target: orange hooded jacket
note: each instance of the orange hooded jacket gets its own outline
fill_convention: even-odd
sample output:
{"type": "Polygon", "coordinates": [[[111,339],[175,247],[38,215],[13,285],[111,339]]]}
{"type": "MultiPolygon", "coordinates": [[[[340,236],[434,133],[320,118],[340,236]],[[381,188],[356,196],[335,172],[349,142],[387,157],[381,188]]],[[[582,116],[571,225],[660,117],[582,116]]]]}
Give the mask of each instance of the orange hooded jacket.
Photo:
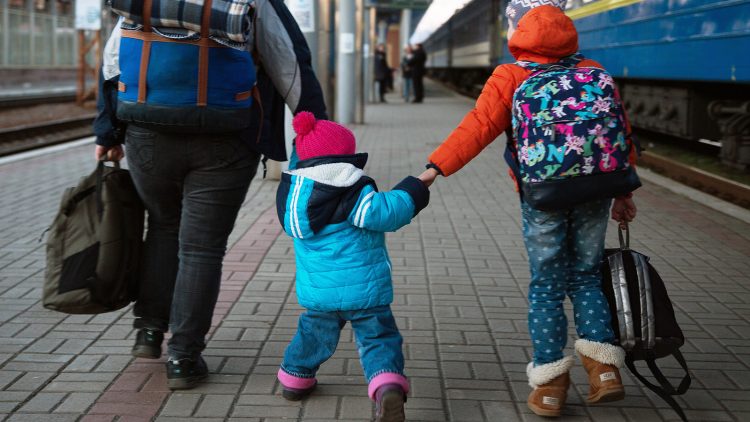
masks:
{"type": "MultiPolygon", "coordinates": [[[[467,114],[459,125],[429,157],[430,163],[434,165],[443,176],[449,176],[462,168],[502,133],[510,129],[512,125],[512,104],[514,92],[520,84],[528,78],[532,71],[513,64],[505,64],[497,67],[484,86],[473,110],[467,114]]],[[[578,34],[572,21],[559,8],[552,6],[540,6],[529,11],[519,22],[518,27],[508,43],[509,49],[516,59],[541,63],[553,63],[578,51],[578,34]]],[[[603,67],[598,63],[589,59],[579,62],[578,67],[603,67]]]]}

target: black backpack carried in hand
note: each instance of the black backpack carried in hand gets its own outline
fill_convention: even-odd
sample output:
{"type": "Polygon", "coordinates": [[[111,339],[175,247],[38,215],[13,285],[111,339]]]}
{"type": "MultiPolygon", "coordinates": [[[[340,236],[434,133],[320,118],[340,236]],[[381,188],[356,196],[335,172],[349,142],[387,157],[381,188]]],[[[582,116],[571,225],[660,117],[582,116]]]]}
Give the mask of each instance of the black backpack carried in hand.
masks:
{"type": "Polygon", "coordinates": [[[672,396],[685,394],[692,382],[685,360],[679,349],[684,343],[684,336],[677,322],[672,304],[669,298],[663,281],[650,263],[648,257],[629,248],[629,230],[626,226],[618,229],[620,249],[606,249],[602,268],[603,280],[602,289],[608,301],[612,317],[612,327],[619,344],[626,352],[625,362],[631,373],[647,387],[668,403],[683,420],[687,420],[683,411],[672,396]],[[677,388],[673,387],[655,363],[656,359],[672,355],[684,370],[686,374],[677,388]],[[652,383],[639,373],[635,365],[635,361],[645,361],[659,385],[652,383]]]}
{"type": "Polygon", "coordinates": [[[47,258],[43,299],[44,308],[71,314],[95,314],[117,310],[128,305],[135,297],[138,278],[141,247],[143,240],[145,211],[128,171],[120,168],[117,162],[114,167],[105,166],[100,160],[95,171],[79,181],[78,185],[65,190],[58,213],[53,221],[47,241],[47,258]]]}

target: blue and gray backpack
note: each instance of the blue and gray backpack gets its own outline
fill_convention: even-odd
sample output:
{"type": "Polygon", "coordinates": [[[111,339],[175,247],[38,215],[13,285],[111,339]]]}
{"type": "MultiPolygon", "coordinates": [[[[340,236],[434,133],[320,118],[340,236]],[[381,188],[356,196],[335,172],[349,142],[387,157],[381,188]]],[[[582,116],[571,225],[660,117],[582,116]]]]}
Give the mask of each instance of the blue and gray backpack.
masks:
{"type": "Polygon", "coordinates": [[[512,132],[505,155],[518,183],[522,199],[534,208],[545,210],[566,209],[585,202],[624,195],[640,187],[640,181],[629,161],[632,145],[626,134],[625,114],[612,77],[603,69],[592,67],[575,67],[583,58],[578,54],[552,64],[541,64],[519,60],[516,64],[533,72],[518,88],[513,97],[512,132]]]}
{"type": "Polygon", "coordinates": [[[120,49],[120,70],[117,116],[122,121],[155,127],[163,130],[183,132],[224,132],[245,129],[250,123],[250,110],[255,96],[256,70],[252,55],[246,48],[233,48],[232,41],[218,42],[211,25],[217,22],[225,23],[227,11],[245,10],[243,18],[249,20],[247,13],[250,9],[249,0],[213,1],[209,0],[185,2],[162,0],[146,0],[139,2],[110,0],[114,11],[128,18],[123,27],[120,49]],[[198,21],[182,27],[193,28],[200,27],[200,32],[188,31],[162,31],[160,25],[165,22],[171,27],[189,16],[195,17],[198,21]]]}

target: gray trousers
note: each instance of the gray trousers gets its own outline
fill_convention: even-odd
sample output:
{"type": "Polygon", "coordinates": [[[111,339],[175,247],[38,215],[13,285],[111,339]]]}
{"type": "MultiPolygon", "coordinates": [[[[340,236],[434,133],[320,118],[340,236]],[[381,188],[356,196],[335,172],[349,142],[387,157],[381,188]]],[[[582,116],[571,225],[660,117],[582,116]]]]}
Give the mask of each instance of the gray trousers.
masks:
{"type": "Polygon", "coordinates": [[[256,173],[260,156],[235,133],[213,135],[164,133],[130,125],[127,131],[125,143],[127,159],[136,188],[148,211],[148,229],[142,261],[142,273],[137,300],[134,309],[136,328],[148,328],[172,332],[168,348],[170,358],[197,357],[205,347],[205,337],[210,327],[220,287],[222,264],[229,236],[252,179],[256,173]]]}

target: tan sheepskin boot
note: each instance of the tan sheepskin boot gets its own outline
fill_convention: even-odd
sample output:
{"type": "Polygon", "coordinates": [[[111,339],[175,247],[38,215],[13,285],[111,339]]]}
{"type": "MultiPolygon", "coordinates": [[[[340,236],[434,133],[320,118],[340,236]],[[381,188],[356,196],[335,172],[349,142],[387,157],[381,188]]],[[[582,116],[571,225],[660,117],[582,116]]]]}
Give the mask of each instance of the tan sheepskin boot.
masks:
{"type": "Polygon", "coordinates": [[[531,362],[527,367],[527,373],[529,380],[529,384],[533,389],[528,398],[527,403],[529,409],[539,416],[550,417],[556,417],[560,416],[567,398],[567,393],[570,383],[569,371],[573,363],[573,358],[569,356],[557,361],[543,365],[535,366],[531,362]]]}
{"type": "Polygon", "coordinates": [[[619,369],[624,365],[625,352],[620,346],[580,339],[575,342],[575,348],[589,377],[589,394],[587,400],[589,404],[608,402],[621,400],[626,396],[619,369]]]}

